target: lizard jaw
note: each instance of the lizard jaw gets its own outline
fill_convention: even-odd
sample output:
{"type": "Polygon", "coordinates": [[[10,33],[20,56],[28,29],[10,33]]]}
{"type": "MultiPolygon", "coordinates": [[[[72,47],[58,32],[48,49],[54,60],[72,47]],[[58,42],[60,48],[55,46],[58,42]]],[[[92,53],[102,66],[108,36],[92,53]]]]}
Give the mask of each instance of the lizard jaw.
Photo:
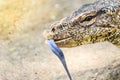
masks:
{"type": "Polygon", "coordinates": [[[46,30],[43,32],[43,37],[48,40],[48,39],[52,39],[57,43],[63,42],[69,40],[73,38],[71,37],[70,34],[65,33],[65,34],[56,33],[46,30]]]}
{"type": "Polygon", "coordinates": [[[59,43],[70,40],[71,38],[72,40],[72,37],[68,37],[66,38],[58,39],[54,39],[55,43],[59,43]]]}
{"type": "Polygon", "coordinates": [[[43,36],[46,40],[53,39],[55,42],[59,47],[69,46],[71,46],[67,44],[72,43],[74,42],[72,41],[71,43],[71,41],[73,37],[68,34],[63,34],[65,35],[61,34],[56,34],[50,31],[46,30],[43,32],[43,36]]]}

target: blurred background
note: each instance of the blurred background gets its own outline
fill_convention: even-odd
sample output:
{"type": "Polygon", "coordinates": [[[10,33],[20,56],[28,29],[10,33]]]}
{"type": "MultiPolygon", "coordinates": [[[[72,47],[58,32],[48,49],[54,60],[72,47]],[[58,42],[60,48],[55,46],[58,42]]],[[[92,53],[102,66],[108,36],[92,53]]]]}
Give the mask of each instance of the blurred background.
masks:
{"type": "MultiPolygon", "coordinates": [[[[45,43],[45,40],[42,35],[43,31],[52,23],[55,21],[67,16],[75,10],[79,8],[81,4],[90,3],[94,2],[96,0],[0,0],[0,80],[68,80],[68,78],[64,69],[62,65],[58,59],[50,50],[45,43]]],[[[78,72],[83,70],[90,69],[95,67],[99,67],[104,66],[109,63],[110,63],[112,59],[110,58],[115,58],[119,55],[120,51],[120,50],[111,44],[110,44],[106,42],[104,43],[99,43],[92,45],[85,45],[78,47],[66,49],[62,49],[65,55],[68,66],[69,69],[72,75],[73,79],[77,80],[81,79],[79,78],[79,74],[78,72]],[[117,55],[113,55],[113,53],[115,54],[117,55]]]]}

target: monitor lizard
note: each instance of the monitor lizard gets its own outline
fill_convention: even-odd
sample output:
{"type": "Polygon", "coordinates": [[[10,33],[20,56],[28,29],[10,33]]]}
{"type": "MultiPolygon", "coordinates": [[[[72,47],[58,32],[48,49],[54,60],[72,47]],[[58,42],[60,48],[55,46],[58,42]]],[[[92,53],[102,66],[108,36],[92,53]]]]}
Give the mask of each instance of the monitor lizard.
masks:
{"type": "Polygon", "coordinates": [[[61,47],[66,47],[68,48],[83,45],[88,44],[92,44],[98,42],[102,42],[107,41],[115,45],[120,48],[120,0],[99,0],[95,2],[90,4],[86,4],[82,6],[67,17],[64,18],[60,20],[55,22],[48,27],[49,28],[45,30],[43,34],[46,39],[53,39],[58,46],[61,47]]]}

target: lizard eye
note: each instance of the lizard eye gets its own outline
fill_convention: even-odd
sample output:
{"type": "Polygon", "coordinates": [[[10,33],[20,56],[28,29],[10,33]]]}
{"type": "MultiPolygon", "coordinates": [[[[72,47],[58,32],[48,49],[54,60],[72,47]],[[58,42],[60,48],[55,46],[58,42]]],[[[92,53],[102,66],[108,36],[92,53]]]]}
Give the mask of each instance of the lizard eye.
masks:
{"type": "Polygon", "coordinates": [[[86,17],[83,21],[90,21],[93,17],[94,16],[90,16],[86,17]]]}
{"type": "Polygon", "coordinates": [[[96,16],[88,16],[82,20],[81,23],[85,22],[86,21],[90,21],[96,16]]]}

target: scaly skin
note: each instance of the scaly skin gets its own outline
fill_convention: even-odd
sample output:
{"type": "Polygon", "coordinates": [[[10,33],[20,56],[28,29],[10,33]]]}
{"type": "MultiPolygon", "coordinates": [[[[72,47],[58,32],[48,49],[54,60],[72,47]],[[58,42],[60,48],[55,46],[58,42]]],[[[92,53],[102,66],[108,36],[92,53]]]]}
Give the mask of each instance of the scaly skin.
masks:
{"type": "Polygon", "coordinates": [[[92,43],[107,41],[115,45],[120,48],[120,0],[98,0],[97,2],[90,4],[84,5],[80,8],[71,14],[71,15],[56,22],[51,25],[50,26],[44,33],[44,37],[47,39],[51,39],[55,40],[56,44],[60,47],[73,47],[82,45],[87,44],[94,44],[92,43]]]}

